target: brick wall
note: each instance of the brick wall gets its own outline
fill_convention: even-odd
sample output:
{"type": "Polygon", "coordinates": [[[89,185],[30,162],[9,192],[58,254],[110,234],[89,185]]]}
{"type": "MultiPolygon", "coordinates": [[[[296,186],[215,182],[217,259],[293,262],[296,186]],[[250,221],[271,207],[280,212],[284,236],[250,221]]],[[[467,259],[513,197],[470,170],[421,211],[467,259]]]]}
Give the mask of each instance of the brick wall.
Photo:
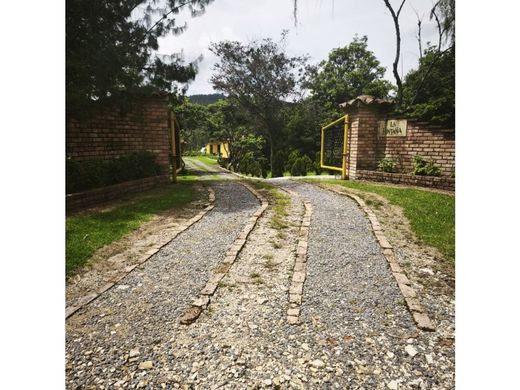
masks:
{"type": "Polygon", "coordinates": [[[73,117],[67,117],[66,134],[66,156],[76,160],[101,159],[110,159],[140,151],[150,151],[157,156],[157,161],[163,168],[165,173],[169,170],[169,156],[168,101],[166,96],[148,96],[140,99],[123,112],[116,104],[108,105],[105,109],[87,120],[78,120],[73,117]]]}
{"type": "MultiPolygon", "coordinates": [[[[400,174],[410,174],[413,169],[413,156],[418,154],[434,162],[440,169],[442,178],[451,178],[455,171],[455,131],[414,120],[407,120],[407,135],[402,137],[378,136],[378,121],[393,119],[399,119],[391,115],[392,106],[389,102],[365,96],[361,96],[344,104],[350,122],[349,135],[348,155],[349,165],[349,178],[353,179],[360,178],[359,172],[363,171],[362,177],[372,180],[384,177],[380,175],[369,175],[365,172],[377,170],[377,163],[383,158],[390,158],[397,162],[397,167],[400,174]]],[[[409,182],[413,185],[414,180],[401,178],[395,179],[404,184],[409,182]]],[[[418,180],[422,183],[426,183],[426,187],[432,180],[418,180]]],[[[452,184],[441,184],[446,187],[454,187],[454,180],[452,184]]]]}
{"type": "Polygon", "coordinates": [[[397,162],[398,172],[409,173],[413,171],[413,155],[420,155],[432,160],[440,169],[442,176],[450,177],[455,170],[455,134],[454,130],[435,127],[423,122],[408,120],[407,131],[407,137],[380,137],[379,139],[376,157],[377,162],[383,158],[390,158],[397,162]]]}
{"type": "Polygon", "coordinates": [[[394,184],[435,188],[450,191],[455,191],[455,179],[448,177],[416,176],[407,174],[389,173],[377,171],[359,170],[357,172],[356,179],[382,182],[386,182],[394,184]]]}
{"type": "Polygon", "coordinates": [[[100,204],[114,200],[124,195],[148,190],[157,186],[157,185],[164,184],[169,182],[169,176],[167,175],[151,177],[121,183],[105,187],[77,193],[66,195],[66,208],[67,212],[77,211],[87,207],[100,204]]]}

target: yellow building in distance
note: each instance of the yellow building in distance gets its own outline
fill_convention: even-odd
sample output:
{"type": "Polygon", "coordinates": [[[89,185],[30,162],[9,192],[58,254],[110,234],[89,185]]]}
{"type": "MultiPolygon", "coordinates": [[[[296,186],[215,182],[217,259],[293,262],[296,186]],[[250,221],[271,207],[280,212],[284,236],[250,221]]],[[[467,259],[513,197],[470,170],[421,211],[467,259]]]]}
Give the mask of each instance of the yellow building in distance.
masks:
{"type": "Polygon", "coordinates": [[[229,158],[229,148],[228,143],[224,142],[212,142],[207,144],[205,148],[206,154],[220,156],[225,159],[229,158]]]}

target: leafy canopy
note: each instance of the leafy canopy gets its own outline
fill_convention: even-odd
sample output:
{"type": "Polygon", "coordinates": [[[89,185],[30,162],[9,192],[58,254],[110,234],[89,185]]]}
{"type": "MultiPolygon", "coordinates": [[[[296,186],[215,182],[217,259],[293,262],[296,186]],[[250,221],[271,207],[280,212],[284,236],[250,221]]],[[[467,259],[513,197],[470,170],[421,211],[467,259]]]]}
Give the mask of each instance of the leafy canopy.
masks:
{"type": "Polygon", "coordinates": [[[219,62],[215,65],[211,81],[215,89],[224,92],[254,119],[253,131],[266,138],[270,147],[270,159],[272,167],[275,143],[280,136],[283,124],[282,111],[284,100],[297,97],[299,90],[299,81],[303,75],[307,58],[305,56],[293,57],[287,55],[283,47],[285,36],[284,32],[280,45],[269,38],[245,44],[235,41],[225,41],[212,44],[209,49],[219,58],[219,62]]]}
{"type": "Polygon", "coordinates": [[[159,38],[171,33],[181,34],[187,26],[177,26],[175,17],[183,8],[190,8],[192,16],[200,15],[211,0],[122,0],[107,1],[102,0],[66,0],[66,89],[68,109],[79,111],[90,105],[95,101],[101,101],[122,91],[130,91],[146,86],[167,91],[176,91],[176,82],[185,83],[194,78],[196,73],[196,62],[185,65],[180,54],[162,56],[157,54],[159,38]]]}
{"type": "Polygon", "coordinates": [[[350,44],[342,48],[338,48],[331,51],[327,60],[320,63],[318,67],[308,69],[310,73],[308,85],[314,98],[332,108],[343,102],[364,94],[372,95],[379,98],[387,97],[392,87],[390,83],[384,79],[385,69],[376,58],[373,52],[368,50],[366,35],[360,38],[356,36],[350,44]]]}
{"type": "Polygon", "coordinates": [[[412,70],[405,76],[403,91],[403,99],[405,110],[409,116],[450,126],[455,126],[455,52],[454,47],[439,53],[435,47],[429,47],[420,61],[418,69],[412,70]]]}

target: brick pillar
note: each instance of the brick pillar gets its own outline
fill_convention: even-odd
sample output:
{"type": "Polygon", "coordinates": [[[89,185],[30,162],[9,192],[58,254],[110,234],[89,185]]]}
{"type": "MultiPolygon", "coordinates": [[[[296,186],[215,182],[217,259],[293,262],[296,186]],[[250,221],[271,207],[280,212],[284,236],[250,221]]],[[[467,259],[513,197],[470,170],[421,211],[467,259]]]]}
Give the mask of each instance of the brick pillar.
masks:
{"type": "Polygon", "coordinates": [[[357,170],[376,170],[377,166],[377,158],[378,138],[377,134],[378,128],[378,121],[383,120],[386,114],[386,108],[374,101],[368,104],[361,99],[357,98],[345,104],[345,110],[349,117],[350,128],[349,133],[349,143],[348,147],[349,153],[349,179],[356,179],[356,174],[357,170]]]}

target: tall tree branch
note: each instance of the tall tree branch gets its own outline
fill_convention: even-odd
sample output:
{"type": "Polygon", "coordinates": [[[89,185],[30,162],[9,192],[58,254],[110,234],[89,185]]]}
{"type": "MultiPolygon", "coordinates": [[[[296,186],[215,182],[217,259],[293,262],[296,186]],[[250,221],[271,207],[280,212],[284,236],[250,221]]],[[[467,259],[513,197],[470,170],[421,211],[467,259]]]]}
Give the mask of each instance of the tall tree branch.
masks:
{"type": "Polygon", "coordinates": [[[430,19],[433,17],[436,21],[439,36],[438,49],[437,51],[440,52],[441,50],[442,41],[443,33],[443,29],[442,29],[440,21],[437,14],[436,13],[436,8],[439,4],[438,2],[432,9],[430,15],[430,19]]]}
{"type": "Polygon", "coordinates": [[[400,13],[406,0],[403,0],[396,14],[389,0],[384,0],[385,5],[389,10],[391,14],[394,24],[396,35],[396,55],[393,64],[393,73],[398,88],[397,95],[397,108],[399,108],[401,104],[402,100],[402,91],[403,87],[401,78],[398,71],[398,66],[400,55],[400,48],[401,42],[399,21],[398,21],[400,13]]]}
{"type": "Polygon", "coordinates": [[[417,18],[418,33],[417,33],[416,37],[418,41],[419,49],[419,57],[421,60],[423,56],[422,43],[422,36],[421,38],[422,30],[422,21],[424,17],[424,13],[420,18],[416,9],[411,5],[411,7],[413,10],[417,18]]]}

